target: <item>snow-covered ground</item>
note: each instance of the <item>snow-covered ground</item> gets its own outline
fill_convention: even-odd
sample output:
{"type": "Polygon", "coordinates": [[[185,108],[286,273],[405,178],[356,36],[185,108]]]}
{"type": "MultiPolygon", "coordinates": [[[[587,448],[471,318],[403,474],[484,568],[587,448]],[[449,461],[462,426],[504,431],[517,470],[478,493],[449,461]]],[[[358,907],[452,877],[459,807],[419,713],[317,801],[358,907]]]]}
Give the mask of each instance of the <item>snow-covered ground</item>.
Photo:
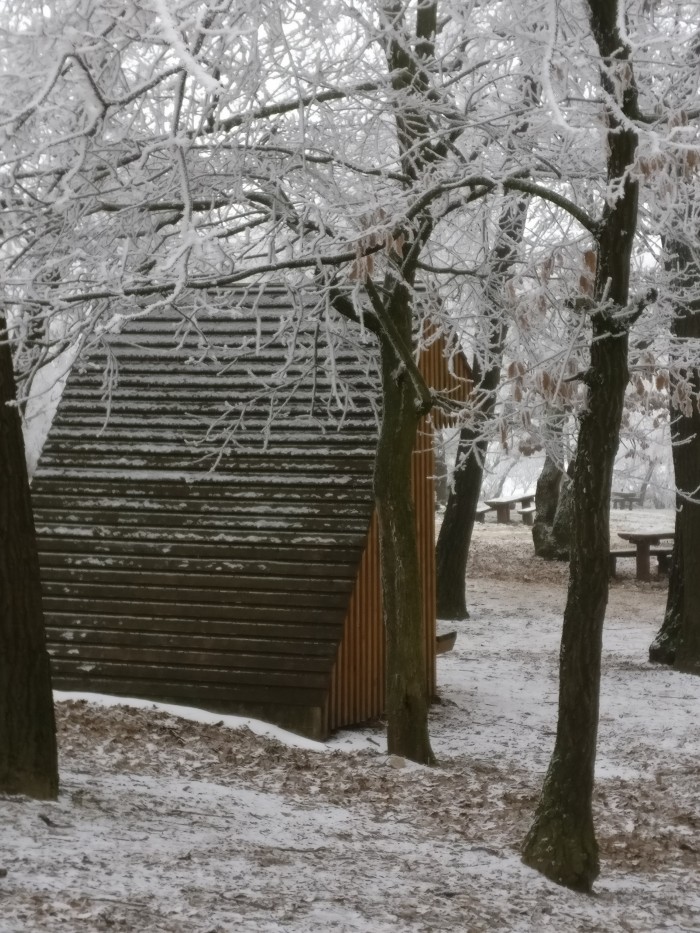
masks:
{"type": "MultiPolygon", "coordinates": [[[[432,739],[441,764],[432,770],[387,757],[381,722],[336,735],[324,750],[252,724],[236,729],[228,718],[187,714],[187,719],[142,703],[131,708],[58,698],[62,787],[56,804],[0,797],[0,932],[5,933],[161,933],[228,933],[232,931],[363,931],[367,933],[449,931],[700,931],[700,680],[646,663],[647,649],[664,613],[665,582],[635,583],[632,562],[620,562],[620,579],[613,582],[606,631],[595,810],[603,869],[592,898],[560,889],[520,864],[518,853],[551,751],[556,714],[556,670],[561,613],[565,597],[565,566],[539,563],[533,558],[529,528],[488,523],[475,529],[469,596],[471,619],[459,624],[455,651],[438,659],[441,702],[432,709],[432,739]]],[[[672,527],[672,513],[637,511],[613,515],[616,525],[672,527]]]]}

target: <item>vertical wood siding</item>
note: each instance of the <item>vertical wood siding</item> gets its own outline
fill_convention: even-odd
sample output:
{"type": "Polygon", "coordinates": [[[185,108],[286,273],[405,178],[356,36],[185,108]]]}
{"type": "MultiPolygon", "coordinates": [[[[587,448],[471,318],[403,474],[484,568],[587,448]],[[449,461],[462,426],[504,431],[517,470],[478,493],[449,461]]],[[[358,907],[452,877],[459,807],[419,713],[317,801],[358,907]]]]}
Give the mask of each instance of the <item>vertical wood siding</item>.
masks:
{"type": "MultiPolygon", "coordinates": [[[[328,723],[331,730],[382,715],[385,701],[384,668],[384,644],[377,521],[375,513],[372,519],[365,549],[345,620],[344,631],[332,675],[328,712],[328,723]]],[[[433,443],[434,425],[443,426],[449,421],[437,411],[421,421],[417,434],[412,466],[412,490],[416,519],[418,555],[421,576],[427,688],[432,697],[436,692],[436,583],[434,546],[435,536],[435,493],[434,484],[435,462],[433,443]]],[[[419,362],[421,371],[428,385],[458,401],[465,401],[469,391],[470,370],[462,353],[446,356],[444,340],[437,338],[423,351],[419,362]]]]}

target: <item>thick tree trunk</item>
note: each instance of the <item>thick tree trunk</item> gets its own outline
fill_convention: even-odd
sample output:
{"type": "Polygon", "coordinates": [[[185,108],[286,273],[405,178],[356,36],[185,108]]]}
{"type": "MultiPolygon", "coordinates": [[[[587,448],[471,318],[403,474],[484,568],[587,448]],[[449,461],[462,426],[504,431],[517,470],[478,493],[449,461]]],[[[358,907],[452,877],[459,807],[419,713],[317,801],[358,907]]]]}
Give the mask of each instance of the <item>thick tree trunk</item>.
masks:
{"type": "Polygon", "coordinates": [[[494,412],[507,331],[502,298],[504,279],[512,266],[522,237],[528,209],[528,200],[518,199],[506,206],[499,219],[499,239],[494,248],[491,260],[492,269],[486,296],[486,326],[488,334],[485,356],[487,363],[483,370],[475,358],[472,369],[475,383],[472,396],[476,424],[461,428],[454,477],[436,547],[437,617],[451,620],[468,618],[466,603],[466,570],[476,511],[483,478],[483,465],[488,443],[488,428],[494,412]]]}
{"type": "MultiPolygon", "coordinates": [[[[383,609],[386,645],[386,699],[388,752],[422,763],[434,763],[428,732],[428,716],[429,702],[422,612],[421,583],[416,542],[416,525],[411,493],[411,462],[421,410],[413,387],[390,340],[383,336],[380,340],[382,369],[383,413],[375,466],[374,484],[379,530],[383,609]]],[[[407,321],[410,340],[410,310],[407,321]]]]}
{"type": "Polygon", "coordinates": [[[4,322],[0,321],[0,792],[26,795],[42,799],[56,798],[58,791],[58,772],[54,715],[48,654],[46,650],[38,560],[20,417],[14,402],[16,395],[11,353],[6,337],[4,322]]]}
{"type": "Polygon", "coordinates": [[[558,883],[587,892],[600,869],[592,816],[592,798],[597,732],[602,633],[608,594],[609,506],[614,461],[628,375],[626,335],[611,335],[593,342],[588,377],[589,393],[587,410],[582,417],[573,481],[574,533],[568,595],[564,618],[560,659],[559,712],[555,748],[538,805],[535,821],[524,843],[523,860],[558,883]]]}
{"type": "MultiPolygon", "coordinates": [[[[597,310],[593,313],[589,368],[584,378],[588,391],[586,407],[582,415],[573,476],[574,522],[569,584],[560,651],[559,712],[555,745],[533,823],[524,843],[523,861],[560,884],[588,893],[600,869],[592,813],[592,800],[597,735],[603,624],[608,596],[609,517],[612,477],[628,375],[628,330],[630,318],[616,316],[628,303],[630,259],[637,218],[638,184],[626,171],[636,155],[637,135],[630,127],[620,125],[616,114],[608,110],[608,179],[616,183],[617,197],[607,202],[599,230],[595,292],[597,310]]],[[[618,33],[618,4],[609,0],[588,0],[591,28],[606,66],[601,73],[602,85],[611,99],[618,99],[623,88],[622,108],[628,117],[636,115],[637,101],[629,50],[618,33]],[[612,56],[625,81],[617,84],[611,68],[612,56]]]]}

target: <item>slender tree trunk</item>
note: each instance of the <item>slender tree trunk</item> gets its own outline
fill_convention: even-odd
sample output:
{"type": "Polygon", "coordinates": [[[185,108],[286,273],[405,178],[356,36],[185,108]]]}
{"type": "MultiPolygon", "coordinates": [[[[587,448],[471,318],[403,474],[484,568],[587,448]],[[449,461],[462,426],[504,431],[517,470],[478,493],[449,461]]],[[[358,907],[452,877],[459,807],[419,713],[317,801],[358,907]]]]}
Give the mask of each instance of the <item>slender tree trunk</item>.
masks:
{"type": "MultiPolygon", "coordinates": [[[[650,648],[650,660],[673,664],[680,671],[700,674],[700,575],[696,571],[700,557],[700,385],[700,368],[683,362],[689,356],[688,341],[700,339],[700,297],[689,301],[676,300],[673,328],[674,345],[672,352],[678,363],[670,367],[672,396],[683,399],[683,408],[671,408],[672,452],[677,492],[675,538],[666,611],[663,624],[650,648]]],[[[666,268],[671,274],[672,285],[679,295],[696,295],[700,286],[700,259],[694,243],[688,244],[669,238],[665,244],[667,252],[666,268]]],[[[683,218],[679,218],[679,229],[683,228],[683,218]]]]}
{"type": "MultiPolygon", "coordinates": [[[[677,413],[673,453],[676,484],[680,502],[676,525],[680,540],[682,558],[680,579],[682,583],[682,591],[679,595],[680,613],[677,647],[674,660],[674,668],[689,673],[700,674],[700,575],[698,568],[700,553],[700,370],[692,369],[684,373],[692,388],[693,395],[687,413],[677,413]]],[[[684,320],[679,328],[683,335],[700,337],[700,312],[695,312],[684,320]]],[[[678,577],[672,581],[677,586],[678,577]]],[[[673,583],[669,579],[669,589],[673,583]]]]}
{"type": "Polygon", "coordinates": [[[608,595],[609,505],[614,461],[627,381],[627,340],[625,335],[602,337],[592,344],[587,412],[582,416],[573,482],[574,536],[570,569],[570,581],[564,619],[560,657],[559,712],[555,747],[533,824],[524,844],[524,861],[557,882],[587,892],[600,869],[592,816],[592,799],[596,746],[603,623],[608,595]]]}
{"type": "Polygon", "coordinates": [[[11,353],[4,324],[0,319],[0,791],[12,794],[25,794],[39,799],[56,798],[58,791],[58,773],[54,714],[48,654],[46,650],[38,558],[20,417],[15,402],[16,393],[11,353]]]}
{"type": "MultiPolygon", "coordinates": [[[[466,602],[466,572],[469,550],[483,477],[483,459],[486,455],[487,441],[472,428],[465,426],[460,431],[456,466],[436,546],[436,589],[438,618],[448,620],[469,618],[466,602]]],[[[488,405],[489,410],[493,411],[493,405],[488,405]]]]}
{"type": "MultiPolygon", "coordinates": [[[[532,826],[524,842],[523,860],[556,882],[588,893],[600,869],[592,813],[592,799],[597,735],[603,624],[608,595],[609,514],[612,477],[628,375],[627,363],[629,315],[620,315],[628,300],[631,249],[636,228],[638,185],[626,171],[634,158],[637,141],[635,130],[620,124],[616,114],[608,110],[608,182],[617,182],[618,198],[608,200],[603,213],[598,242],[595,299],[598,304],[592,318],[590,365],[584,378],[588,392],[586,407],[581,417],[573,479],[574,515],[570,578],[560,652],[559,711],[555,746],[532,826]]],[[[619,34],[617,3],[609,0],[588,0],[591,28],[604,61],[601,79],[607,95],[618,101],[628,118],[637,115],[637,101],[629,50],[619,34]],[[615,83],[615,72],[618,67],[625,82],[615,83]]]]}
{"type": "MultiPolygon", "coordinates": [[[[544,465],[537,482],[535,499],[536,515],[532,530],[533,542],[536,555],[549,560],[562,558],[561,549],[555,540],[554,527],[559,512],[560,518],[558,529],[561,524],[561,514],[560,505],[563,481],[568,479],[562,471],[560,464],[563,458],[563,439],[564,417],[560,411],[547,418],[551,438],[549,448],[546,453],[544,465]],[[556,447],[556,454],[552,453],[551,447],[556,447]]],[[[565,552],[568,560],[568,545],[565,552]]]]}
{"type": "Polygon", "coordinates": [[[684,596],[683,550],[682,533],[679,511],[677,509],[675,523],[675,536],[669,576],[669,584],[666,608],[663,622],[649,649],[649,658],[650,662],[672,665],[675,660],[682,623],[684,596]]]}
{"type": "Polygon", "coordinates": [[[502,308],[504,278],[512,267],[522,237],[528,209],[528,200],[518,199],[506,206],[499,219],[499,238],[491,258],[492,267],[487,292],[486,325],[488,329],[485,370],[475,358],[472,368],[475,384],[472,396],[472,406],[477,417],[475,425],[464,426],[460,432],[455,472],[436,547],[436,581],[438,618],[459,619],[468,617],[466,602],[466,570],[477,505],[483,478],[483,466],[488,444],[488,427],[494,412],[507,331],[507,322],[502,308]]]}
{"type": "MultiPolygon", "coordinates": [[[[413,387],[391,340],[384,336],[380,338],[382,376],[382,396],[383,412],[375,466],[374,485],[379,528],[382,591],[386,646],[386,681],[387,735],[389,752],[426,764],[434,763],[428,732],[429,702],[423,624],[420,575],[416,541],[416,525],[411,493],[411,463],[418,423],[422,412],[413,387]]],[[[407,289],[396,285],[390,310],[404,337],[410,341],[411,314],[407,289]]]]}

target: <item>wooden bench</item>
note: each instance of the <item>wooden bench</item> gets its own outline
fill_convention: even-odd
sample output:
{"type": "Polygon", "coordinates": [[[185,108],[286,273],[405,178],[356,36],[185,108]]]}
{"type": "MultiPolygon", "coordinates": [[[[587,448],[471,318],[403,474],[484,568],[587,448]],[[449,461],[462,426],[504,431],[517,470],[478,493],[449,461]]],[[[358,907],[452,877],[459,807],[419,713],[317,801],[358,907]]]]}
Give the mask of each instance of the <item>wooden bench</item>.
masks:
{"type": "Polygon", "coordinates": [[[528,526],[532,526],[534,521],[534,516],[536,512],[536,505],[531,505],[517,509],[517,513],[521,516],[523,524],[528,526]]]}
{"type": "Polygon", "coordinates": [[[618,558],[635,558],[637,553],[636,549],[621,549],[611,550],[609,554],[609,574],[612,578],[616,577],[616,563],[618,558]]]}
{"type": "Polygon", "coordinates": [[[477,507],[475,513],[475,520],[480,523],[484,523],[486,514],[492,510],[490,506],[480,503],[477,507]]]}
{"type": "Polygon", "coordinates": [[[650,547],[650,554],[658,559],[658,568],[659,574],[668,574],[670,567],[670,563],[673,552],[673,547],[650,547]]]}
{"type": "Polygon", "coordinates": [[[498,523],[509,523],[510,519],[510,509],[519,505],[524,509],[528,508],[532,505],[535,498],[535,493],[527,493],[523,495],[506,498],[500,498],[485,500],[486,505],[496,510],[498,523]]]}
{"type": "MultiPolygon", "coordinates": [[[[673,550],[671,547],[657,547],[649,549],[651,555],[657,557],[659,574],[664,574],[668,573],[671,557],[673,550]]],[[[616,577],[616,563],[618,558],[636,558],[637,553],[637,549],[618,549],[610,551],[609,558],[609,573],[612,578],[616,577]]]]}
{"type": "Polygon", "coordinates": [[[642,506],[643,502],[643,494],[640,492],[612,492],[612,502],[613,508],[633,510],[631,509],[636,505],[642,506]]]}
{"type": "Polygon", "coordinates": [[[436,654],[441,654],[446,653],[453,649],[455,644],[457,635],[456,631],[446,633],[438,634],[436,638],[436,654]]]}

